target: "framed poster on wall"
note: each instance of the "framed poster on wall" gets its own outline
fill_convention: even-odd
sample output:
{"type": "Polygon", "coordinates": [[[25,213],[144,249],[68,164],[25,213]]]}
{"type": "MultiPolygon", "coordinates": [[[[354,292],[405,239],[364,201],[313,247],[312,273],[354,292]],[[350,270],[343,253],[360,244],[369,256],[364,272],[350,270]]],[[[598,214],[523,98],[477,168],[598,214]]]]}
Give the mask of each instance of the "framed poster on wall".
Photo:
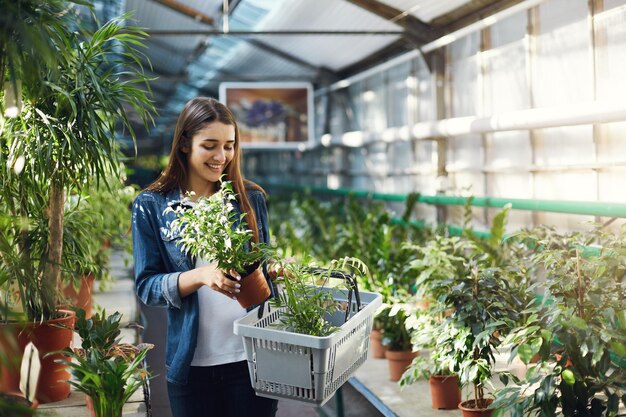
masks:
{"type": "Polygon", "coordinates": [[[236,117],[240,132],[241,144],[243,148],[299,148],[313,144],[313,100],[312,87],[310,83],[291,82],[277,83],[258,82],[225,82],[220,84],[220,101],[229,107],[236,117]]]}

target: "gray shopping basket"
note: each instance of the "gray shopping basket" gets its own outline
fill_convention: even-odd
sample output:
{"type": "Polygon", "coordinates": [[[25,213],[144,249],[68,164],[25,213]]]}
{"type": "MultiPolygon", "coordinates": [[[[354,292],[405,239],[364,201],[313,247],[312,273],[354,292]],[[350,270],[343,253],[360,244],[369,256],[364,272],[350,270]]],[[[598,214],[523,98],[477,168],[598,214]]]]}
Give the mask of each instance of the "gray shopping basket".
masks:
{"type": "Polygon", "coordinates": [[[252,386],[259,396],[279,399],[283,398],[321,405],[325,403],[354,373],[367,359],[369,344],[369,337],[372,327],[374,313],[382,303],[381,294],[359,291],[356,285],[356,280],[348,274],[340,272],[331,276],[338,278],[346,278],[352,289],[348,292],[332,288],[320,287],[319,291],[330,291],[334,299],[347,307],[345,312],[337,311],[327,319],[335,326],[339,326],[339,330],[331,335],[322,337],[293,333],[270,325],[278,322],[280,316],[286,309],[266,309],[260,316],[257,308],[234,322],[234,333],[243,337],[252,386]]]}

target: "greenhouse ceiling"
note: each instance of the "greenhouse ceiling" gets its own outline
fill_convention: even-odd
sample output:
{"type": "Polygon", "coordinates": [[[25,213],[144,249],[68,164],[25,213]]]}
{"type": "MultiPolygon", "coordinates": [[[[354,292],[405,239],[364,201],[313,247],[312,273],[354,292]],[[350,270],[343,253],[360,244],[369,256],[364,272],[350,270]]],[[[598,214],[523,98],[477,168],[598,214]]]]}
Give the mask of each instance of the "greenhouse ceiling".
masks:
{"type": "MultiPolygon", "coordinates": [[[[220,82],[270,82],[303,81],[312,83],[316,89],[339,81],[406,52],[419,49],[485,17],[525,1],[517,0],[232,0],[126,0],[123,6],[116,0],[101,0],[96,4],[106,18],[122,11],[131,12],[138,25],[145,28],[150,37],[146,41],[146,64],[151,64],[151,87],[159,115],[149,137],[168,135],[183,104],[192,97],[199,95],[217,96],[220,82]]],[[[151,144],[147,132],[142,139],[145,145],[151,144]]]]}

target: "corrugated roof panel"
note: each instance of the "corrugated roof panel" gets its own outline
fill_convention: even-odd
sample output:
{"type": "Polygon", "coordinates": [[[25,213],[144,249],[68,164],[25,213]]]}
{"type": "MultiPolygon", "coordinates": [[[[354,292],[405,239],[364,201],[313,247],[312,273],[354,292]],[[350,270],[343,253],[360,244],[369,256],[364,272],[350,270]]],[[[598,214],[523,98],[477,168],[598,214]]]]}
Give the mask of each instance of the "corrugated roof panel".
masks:
{"type": "MultiPolygon", "coordinates": [[[[280,3],[280,7],[265,18],[256,30],[303,30],[320,31],[325,30],[348,31],[352,30],[391,31],[402,30],[399,26],[362,9],[348,2],[332,0],[292,0],[280,3]]],[[[395,35],[378,35],[358,36],[336,35],[314,36],[310,35],[296,36],[277,36],[261,36],[256,38],[272,46],[317,66],[325,66],[334,70],[338,70],[369,55],[399,38],[395,35]]]]}
{"type": "Polygon", "coordinates": [[[237,54],[224,65],[221,66],[224,70],[243,75],[247,77],[255,76],[264,77],[276,77],[280,76],[293,77],[301,77],[302,80],[313,79],[317,72],[313,70],[275,56],[261,50],[250,44],[246,44],[241,46],[237,54]]]}
{"type": "MultiPolygon", "coordinates": [[[[153,30],[178,30],[182,29],[201,30],[207,29],[207,26],[191,18],[152,1],[142,0],[126,0],[126,11],[134,11],[134,17],[137,21],[137,25],[153,30]]],[[[183,55],[192,52],[202,44],[206,38],[205,36],[156,36],[149,39],[146,43],[149,47],[145,52],[152,62],[153,66],[158,69],[162,66],[168,66],[170,58],[163,53],[163,49],[169,49],[171,51],[182,52],[183,55]],[[158,48],[154,48],[154,43],[157,43],[163,47],[158,48]],[[161,49],[157,52],[155,49],[161,49]]],[[[170,57],[175,54],[170,51],[170,57]]]]}

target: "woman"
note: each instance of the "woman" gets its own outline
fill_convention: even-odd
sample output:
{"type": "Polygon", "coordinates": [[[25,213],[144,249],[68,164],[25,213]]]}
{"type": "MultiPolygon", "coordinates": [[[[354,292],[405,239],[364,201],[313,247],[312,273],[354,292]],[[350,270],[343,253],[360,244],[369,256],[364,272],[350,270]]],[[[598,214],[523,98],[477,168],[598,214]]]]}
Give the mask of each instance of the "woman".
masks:
{"type": "Polygon", "coordinates": [[[260,416],[275,416],[277,401],[256,396],[251,386],[241,337],[233,335],[233,321],[247,313],[235,300],[240,287],[238,282],[226,277],[226,273],[239,277],[234,271],[221,271],[213,264],[206,264],[202,259],[194,260],[183,253],[169,227],[175,213],[164,214],[165,208],[178,204],[187,192],[195,192],[195,198],[201,196],[208,197],[217,191],[221,177],[231,182],[238,199],[238,211],[244,212],[255,242],[269,242],[267,213],[264,192],[259,186],[243,179],[240,167],[240,144],[237,124],[231,111],[213,98],[198,97],[188,102],[180,114],[176,127],[168,165],[160,177],[137,197],[133,205],[133,248],[135,267],[136,292],[145,305],[168,307],[168,324],[166,354],[167,386],[173,417],[228,416],[237,417],[260,416]]]}

